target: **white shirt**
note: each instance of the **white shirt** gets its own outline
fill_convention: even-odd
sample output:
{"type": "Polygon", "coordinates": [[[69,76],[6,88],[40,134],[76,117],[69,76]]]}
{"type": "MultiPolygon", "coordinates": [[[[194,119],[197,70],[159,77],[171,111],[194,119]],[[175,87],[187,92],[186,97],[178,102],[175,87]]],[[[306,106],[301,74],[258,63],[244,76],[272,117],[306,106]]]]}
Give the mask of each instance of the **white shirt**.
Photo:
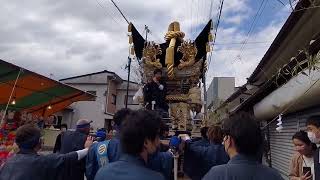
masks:
{"type": "Polygon", "coordinates": [[[314,180],[315,180],[314,171],[314,161],[313,157],[309,158],[303,155],[303,159],[304,159],[302,167],[311,167],[311,172],[313,179],[314,180]]]}

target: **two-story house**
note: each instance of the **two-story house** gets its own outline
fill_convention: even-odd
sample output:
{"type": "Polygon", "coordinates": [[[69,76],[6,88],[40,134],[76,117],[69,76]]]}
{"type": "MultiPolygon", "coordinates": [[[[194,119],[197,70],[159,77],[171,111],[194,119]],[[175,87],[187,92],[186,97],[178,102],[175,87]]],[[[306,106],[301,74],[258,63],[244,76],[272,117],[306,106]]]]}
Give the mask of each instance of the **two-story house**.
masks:
{"type": "MultiPolygon", "coordinates": [[[[95,129],[104,127],[109,128],[111,125],[111,121],[115,112],[125,107],[127,82],[117,75],[116,73],[104,70],[105,71],[98,72],[62,79],[59,81],[61,82],[74,87],[92,94],[97,97],[91,101],[86,101],[78,102],[74,103],[70,106],[57,114],[58,118],[62,119],[61,122],[67,124],[69,128],[75,128],[75,125],[78,119],[86,118],[93,121],[92,126],[95,129]]],[[[133,109],[138,109],[139,105],[133,103],[133,97],[135,93],[139,88],[138,84],[134,82],[129,82],[129,87],[128,108],[133,109]]]]}

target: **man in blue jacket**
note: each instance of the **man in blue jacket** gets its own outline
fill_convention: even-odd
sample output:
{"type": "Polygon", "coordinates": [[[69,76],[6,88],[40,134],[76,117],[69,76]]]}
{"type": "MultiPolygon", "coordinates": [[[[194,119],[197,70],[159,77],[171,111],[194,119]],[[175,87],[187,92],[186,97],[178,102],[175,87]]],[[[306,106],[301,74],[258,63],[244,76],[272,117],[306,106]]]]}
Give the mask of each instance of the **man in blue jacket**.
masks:
{"type": "Polygon", "coordinates": [[[219,165],[225,164],[230,160],[224,149],[224,147],[222,144],[223,137],[222,136],[222,129],[218,126],[213,126],[206,130],[208,135],[205,136],[210,140],[205,140],[201,142],[197,141],[195,142],[187,141],[185,149],[185,159],[192,159],[192,167],[190,161],[190,165],[189,163],[190,168],[187,174],[192,180],[198,180],[202,179],[205,174],[213,167],[219,165]],[[210,141],[210,144],[205,143],[210,141]]]}
{"type": "Polygon", "coordinates": [[[133,112],[128,116],[128,120],[124,121],[122,125],[120,134],[122,151],[123,152],[119,160],[115,162],[101,168],[96,175],[95,180],[160,180],[164,180],[164,177],[160,173],[153,171],[146,167],[146,163],[148,162],[148,156],[156,152],[160,142],[159,138],[159,134],[161,118],[153,112],[144,110],[138,110],[140,111],[133,112]]]}
{"type": "MultiPolygon", "coordinates": [[[[199,159],[195,157],[193,152],[187,149],[186,149],[184,153],[184,163],[183,167],[184,171],[187,175],[189,177],[193,180],[196,179],[198,179],[201,178],[196,174],[201,170],[203,164],[200,164],[200,163],[199,159]],[[195,177],[199,177],[200,178],[197,178],[195,177]]],[[[207,136],[208,128],[209,127],[202,127],[200,131],[201,133],[201,139],[193,140],[192,141],[194,146],[201,146],[208,147],[210,144],[207,136]]]]}
{"type": "Polygon", "coordinates": [[[85,174],[87,178],[87,180],[94,180],[94,178],[96,174],[99,169],[100,168],[108,164],[109,163],[109,159],[107,153],[107,149],[110,141],[108,140],[106,140],[106,133],[105,129],[101,129],[96,132],[96,141],[91,147],[89,150],[86,161],[86,170],[85,174]]]}
{"type": "Polygon", "coordinates": [[[218,166],[214,166],[205,176],[202,180],[235,180],[233,179],[242,180],[254,179],[261,180],[281,180],[283,179],[279,173],[275,170],[263,165],[258,162],[256,157],[258,152],[261,147],[263,140],[261,130],[258,123],[252,116],[247,113],[243,113],[239,112],[223,122],[223,130],[224,136],[223,140],[225,149],[231,159],[227,164],[218,166]]]}

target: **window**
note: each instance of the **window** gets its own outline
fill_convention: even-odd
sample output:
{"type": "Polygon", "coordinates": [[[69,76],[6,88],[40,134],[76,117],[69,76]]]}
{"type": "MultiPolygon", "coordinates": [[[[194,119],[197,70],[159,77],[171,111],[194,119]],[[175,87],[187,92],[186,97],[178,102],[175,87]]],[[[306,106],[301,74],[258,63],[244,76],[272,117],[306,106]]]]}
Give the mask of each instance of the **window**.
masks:
{"type": "Polygon", "coordinates": [[[112,94],[111,99],[111,104],[116,105],[116,95],[114,94],[112,94]]]}
{"type": "MultiPolygon", "coordinates": [[[[133,101],[133,95],[128,95],[128,105],[136,105],[138,104],[133,101]]],[[[124,103],[125,105],[126,103],[127,96],[125,94],[124,103]]]]}
{"type": "Polygon", "coordinates": [[[93,95],[96,95],[96,91],[87,91],[87,93],[89,93],[93,95]]]}

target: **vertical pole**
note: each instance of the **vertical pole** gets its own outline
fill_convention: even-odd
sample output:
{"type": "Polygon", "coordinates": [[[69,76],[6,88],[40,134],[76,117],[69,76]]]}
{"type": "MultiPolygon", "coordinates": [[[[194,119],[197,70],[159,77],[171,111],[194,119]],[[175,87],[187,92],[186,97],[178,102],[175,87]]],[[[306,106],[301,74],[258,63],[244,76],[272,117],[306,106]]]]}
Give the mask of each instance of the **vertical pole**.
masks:
{"type": "Polygon", "coordinates": [[[126,96],[126,100],[125,107],[127,110],[128,106],[128,101],[129,87],[130,74],[131,64],[131,59],[128,55],[128,64],[127,68],[128,66],[128,72],[127,83],[126,96]]]}
{"type": "Polygon", "coordinates": [[[147,41],[149,30],[147,25],[145,25],[146,37],[146,43],[147,41]]]}
{"type": "Polygon", "coordinates": [[[177,155],[172,156],[174,157],[174,180],[178,180],[178,160],[179,156],[177,155]]]}
{"type": "Polygon", "coordinates": [[[207,114],[207,98],[206,83],[206,73],[204,73],[203,80],[203,85],[204,91],[203,89],[204,93],[204,117],[206,120],[207,114]]]}

